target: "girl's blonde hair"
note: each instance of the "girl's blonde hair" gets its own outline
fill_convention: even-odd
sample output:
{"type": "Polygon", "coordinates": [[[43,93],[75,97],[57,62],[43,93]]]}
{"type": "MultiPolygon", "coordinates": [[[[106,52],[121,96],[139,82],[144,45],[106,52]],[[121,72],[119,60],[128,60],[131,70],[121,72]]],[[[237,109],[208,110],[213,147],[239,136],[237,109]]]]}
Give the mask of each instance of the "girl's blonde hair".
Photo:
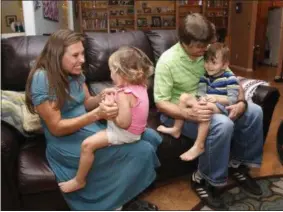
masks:
{"type": "Polygon", "coordinates": [[[145,53],[139,49],[135,47],[121,47],[109,57],[109,67],[111,71],[115,71],[118,74],[124,79],[131,84],[136,85],[147,85],[148,79],[153,73],[154,69],[153,63],[145,53]]]}

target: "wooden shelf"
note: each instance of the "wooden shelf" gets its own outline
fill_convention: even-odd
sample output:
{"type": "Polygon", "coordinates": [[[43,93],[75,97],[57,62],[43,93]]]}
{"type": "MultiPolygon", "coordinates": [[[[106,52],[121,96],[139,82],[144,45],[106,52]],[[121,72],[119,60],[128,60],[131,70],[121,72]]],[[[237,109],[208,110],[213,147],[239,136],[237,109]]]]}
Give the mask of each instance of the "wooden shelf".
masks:
{"type": "MultiPolygon", "coordinates": [[[[161,2],[157,0],[134,0],[134,5],[113,5],[97,4],[97,8],[83,7],[85,1],[79,1],[79,18],[81,26],[81,31],[105,31],[109,32],[115,29],[119,30],[123,28],[128,29],[151,30],[162,29],[167,30],[175,29],[178,28],[174,26],[162,27],[152,27],[151,22],[152,17],[156,16],[160,17],[161,25],[163,25],[163,22],[168,19],[168,23],[172,25],[172,21],[176,21],[173,24],[177,26],[180,24],[181,19],[190,13],[200,13],[207,17],[210,21],[214,23],[217,29],[224,28],[228,28],[228,15],[231,8],[231,0],[201,0],[201,5],[199,4],[199,0],[189,0],[185,1],[175,0],[164,0],[161,2]],[[106,28],[100,29],[82,30],[83,26],[90,27],[97,26],[106,28]],[[84,21],[95,22],[96,25],[84,25],[84,21]],[[146,27],[138,27],[138,21],[144,22],[146,27]],[[125,24],[127,23],[131,24],[135,25],[111,26],[117,24],[125,24]],[[148,9],[148,13],[144,13],[144,9],[148,9]],[[183,2],[190,2],[187,4],[180,4],[183,2]],[[103,22],[103,25],[99,25],[99,21],[103,22]],[[83,17],[81,16],[86,14],[87,16],[83,17]],[[98,15],[98,17],[92,16],[93,15],[98,15]],[[207,3],[210,1],[210,4],[207,3]]],[[[96,5],[95,2],[102,2],[100,1],[92,0],[92,5],[96,5]]],[[[108,4],[110,1],[105,0],[108,4]]]]}
{"type": "Polygon", "coordinates": [[[159,30],[164,29],[168,30],[172,29],[176,29],[176,27],[138,27],[139,30],[159,30]]]}
{"type": "Polygon", "coordinates": [[[107,20],[107,18],[103,17],[102,17],[88,18],[84,17],[81,19],[86,20],[107,20]]]}
{"type": "Polygon", "coordinates": [[[123,29],[133,29],[136,27],[132,26],[117,26],[115,27],[110,27],[110,30],[113,29],[117,30],[118,28],[118,30],[123,29]]]}
{"type": "Polygon", "coordinates": [[[171,12],[173,13],[139,13],[136,15],[141,16],[175,16],[176,15],[175,12],[171,12]]]}
{"type": "Polygon", "coordinates": [[[207,7],[206,10],[213,11],[218,10],[216,11],[221,10],[226,10],[230,8],[227,7],[207,7]]]}
{"type": "Polygon", "coordinates": [[[202,5],[179,5],[180,8],[202,8],[202,5]]]}
{"type": "Polygon", "coordinates": [[[103,28],[99,29],[100,28],[96,29],[85,29],[82,31],[87,32],[93,32],[106,31],[106,33],[108,29],[107,28],[103,28]]]}
{"type": "Polygon", "coordinates": [[[110,14],[109,19],[133,19],[134,17],[134,15],[118,15],[120,16],[116,15],[118,16],[112,15],[111,16],[110,14]]]}
{"type": "Polygon", "coordinates": [[[87,11],[104,11],[108,10],[107,6],[106,8],[97,8],[93,7],[95,8],[85,8],[82,10],[87,11]]]}
{"type": "Polygon", "coordinates": [[[108,5],[108,8],[116,9],[117,8],[121,9],[122,8],[131,8],[135,6],[133,5],[108,5]]]}

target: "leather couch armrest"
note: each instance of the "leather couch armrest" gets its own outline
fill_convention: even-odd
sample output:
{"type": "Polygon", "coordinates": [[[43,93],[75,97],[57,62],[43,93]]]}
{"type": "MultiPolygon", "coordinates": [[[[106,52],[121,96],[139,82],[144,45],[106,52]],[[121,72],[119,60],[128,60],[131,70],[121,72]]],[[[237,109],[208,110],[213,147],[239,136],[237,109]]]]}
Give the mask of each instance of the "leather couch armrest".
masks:
{"type": "Polygon", "coordinates": [[[12,127],[5,123],[1,121],[1,186],[1,203],[2,201],[1,210],[20,210],[20,204],[18,188],[18,157],[19,153],[20,145],[25,139],[19,132],[12,127]]]}
{"type": "Polygon", "coordinates": [[[265,140],[269,129],[272,118],[273,112],[276,105],[279,99],[280,95],[280,94],[277,88],[270,86],[260,85],[256,90],[252,98],[253,102],[261,106],[263,111],[263,122],[264,140],[265,140]]]}

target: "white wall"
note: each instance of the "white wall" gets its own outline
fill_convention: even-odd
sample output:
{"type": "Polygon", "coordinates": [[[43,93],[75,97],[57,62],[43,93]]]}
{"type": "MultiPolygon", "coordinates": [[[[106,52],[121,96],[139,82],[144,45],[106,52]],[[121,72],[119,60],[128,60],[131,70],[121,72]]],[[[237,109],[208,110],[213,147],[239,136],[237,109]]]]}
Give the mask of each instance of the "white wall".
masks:
{"type": "MultiPolygon", "coordinates": [[[[67,28],[68,26],[68,19],[67,17],[65,18],[66,13],[64,13],[64,9],[61,5],[65,2],[63,1],[59,1],[57,2],[59,10],[59,21],[57,22],[46,19],[44,19],[43,14],[43,6],[41,1],[40,3],[41,7],[36,10],[34,10],[34,1],[23,1],[23,5],[25,22],[26,34],[29,35],[35,35],[50,34],[57,30],[61,28],[67,28]]],[[[67,6],[66,9],[67,11],[67,6]]]]}
{"type": "MultiPolygon", "coordinates": [[[[45,33],[50,33],[50,34],[56,31],[61,28],[62,16],[63,14],[61,9],[59,9],[59,22],[57,22],[46,19],[43,18],[43,7],[41,3],[41,7],[35,11],[35,21],[36,35],[41,35],[45,33]]],[[[61,1],[56,3],[58,4],[58,7],[60,7],[61,1]]]]}
{"type": "Polygon", "coordinates": [[[23,15],[21,9],[21,5],[19,1],[3,0],[1,2],[1,33],[11,33],[13,32],[10,27],[7,27],[6,24],[6,18],[4,18],[8,15],[16,15],[17,17],[17,21],[23,22],[23,15]]]}

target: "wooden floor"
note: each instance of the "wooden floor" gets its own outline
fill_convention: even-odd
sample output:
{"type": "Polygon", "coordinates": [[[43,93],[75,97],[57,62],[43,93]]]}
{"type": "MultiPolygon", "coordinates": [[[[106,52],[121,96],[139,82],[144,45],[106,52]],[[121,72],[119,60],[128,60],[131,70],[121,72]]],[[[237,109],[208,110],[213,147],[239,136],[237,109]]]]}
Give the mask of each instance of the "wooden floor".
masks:
{"type": "MultiPolygon", "coordinates": [[[[251,172],[252,176],[256,177],[261,176],[265,176],[277,174],[283,174],[283,167],[279,162],[276,150],[276,136],[278,127],[281,119],[283,121],[283,83],[278,83],[272,82],[276,72],[275,68],[265,66],[261,66],[255,71],[250,73],[242,72],[234,72],[236,75],[250,78],[266,80],[266,81],[270,82],[271,86],[277,87],[280,91],[281,97],[275,109],[270,127],[264,148],[263,163],[260,169],[258,170],[253,169],[251,172]]],[[[160,210],[189,210],[193,208],[199,201],[198,197],[194,193],[191,189],[189,183],[189,176],[184,176],[179,178],[170,180],[156,186],[158,187],[142,195],[142,198],[151,202],[157,205],[160,210]]]]}

